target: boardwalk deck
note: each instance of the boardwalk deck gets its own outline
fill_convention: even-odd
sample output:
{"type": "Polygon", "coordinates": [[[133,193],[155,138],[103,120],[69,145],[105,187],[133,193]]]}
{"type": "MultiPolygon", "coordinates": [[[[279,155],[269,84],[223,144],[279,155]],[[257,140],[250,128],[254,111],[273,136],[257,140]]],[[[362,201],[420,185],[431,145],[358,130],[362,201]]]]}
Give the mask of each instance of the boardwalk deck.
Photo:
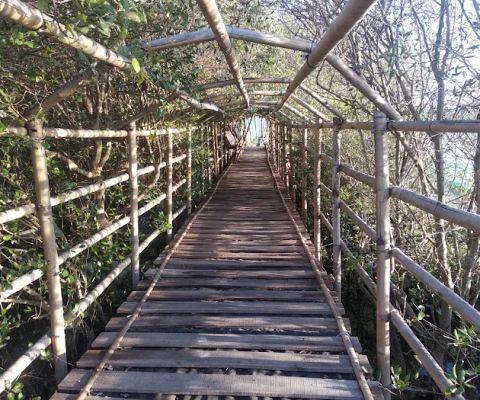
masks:
{"type": "MultiPolygon", "coordinates": [[[[168,262],[162,276],[142,307],[141,312],[95,381],[89,399],[112,398],[146,399],[205,398],[262,397],[335,399],[363,399],[362,395],[331,309],[318,285],[301,241],[275,187],[263,150],[247,149],[240,160],[229,169],[211,200],[194,222],[168,262]]],[[[133,312],[150,284],[155,271],[150,270],[106,326],[106,331],[100,334],[61,384],[52,399],[74,399],[133,312]]],[[[368,370],[368,360],[359,354],[359,362],[368,370]]],[[[360,344],[356,338],[351,338],[355,349],[360,352],[360,344]]],[[[312,248],[305,230],[300,233],[312,248]]],[[[337,309],[343,314],[342,305],[337,301],[337,309]]],[[[299,217],[295,212],[294,217],[302,227],[299,217]]]]}

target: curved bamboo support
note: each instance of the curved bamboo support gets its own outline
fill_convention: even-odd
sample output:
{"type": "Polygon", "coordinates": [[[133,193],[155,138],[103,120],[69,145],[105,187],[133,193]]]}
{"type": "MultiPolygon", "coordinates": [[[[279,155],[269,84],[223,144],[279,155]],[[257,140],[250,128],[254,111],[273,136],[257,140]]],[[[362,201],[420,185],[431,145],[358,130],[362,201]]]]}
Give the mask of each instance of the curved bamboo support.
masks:
{"type": "Polygon", "coordinates": [[[215,38],[219,46],[224,54],[230,71],[236,83],[238,89],[244,98],[247,109],[250,105],[250,100],[241,75],[240,68],[236,55],[224,22],[216,3],[215,0],[197,0],[197,4],[198,4],[211,28],[215,38]]]}
{"type": "Polygon", "coordinates": [[[280,103],[280,108],[284,105],[290,96],[296,89],[325,58],[328,54],[350,31],[364,16],[376,0],[350,0],[344,7],[338,16],[332,22],[327,29],[320,41],[317,43],[308,56],[306,61],[288,86],[285,94],[280,103]]]}

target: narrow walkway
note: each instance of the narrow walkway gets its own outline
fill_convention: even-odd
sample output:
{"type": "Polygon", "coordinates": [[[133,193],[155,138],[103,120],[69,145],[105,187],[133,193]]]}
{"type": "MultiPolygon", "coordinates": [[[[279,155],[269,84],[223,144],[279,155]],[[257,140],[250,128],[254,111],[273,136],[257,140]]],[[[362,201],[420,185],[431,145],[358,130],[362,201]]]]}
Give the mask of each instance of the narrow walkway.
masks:
{"type": "MultiPolygon", "coordinates": [[[[240,161],[231,167],[212,199],[190,228],[173,255],[154,290],[125,338],[95,382],[90,399],[110,398],[149,399],[191,399],[190,395],[209,396],[208,399],[259,396],[289,398],[346,399],[363,399],[362,395],[330,308],[320,290],[301,242],[274,186],[263,149],[247,149],[240,161]]],[[[73,399],[115,338],[137,306],[156,271],[151,270],[118,310],[118,316],[111,319],[106,328],[61,384],[53,399],[73,399]]],[[[365,356],[360,356],[361,363],[368,368],[365,356]]],[[[355,347],[360,350],[358,339],[352,338],[355,347]]]]}

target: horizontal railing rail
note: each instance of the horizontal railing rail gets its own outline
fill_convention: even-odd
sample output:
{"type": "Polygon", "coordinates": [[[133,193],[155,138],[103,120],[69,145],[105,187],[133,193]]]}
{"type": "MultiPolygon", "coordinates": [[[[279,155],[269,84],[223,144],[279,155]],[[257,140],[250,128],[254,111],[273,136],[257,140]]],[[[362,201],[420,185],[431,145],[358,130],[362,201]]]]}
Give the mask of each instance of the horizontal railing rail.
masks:
{"type": "MultiPolygon", "coordinates": [[[[458,120],[426,121],[399,121],[391,120],[387,122],[386,131],[398,130],[396,131],[414,132],[445,133],[480,133],[480,122],[477,120],[458,120]]],[[[313,129],[316,128],[333,128],[336,126],[343,130],[351,129],[372,130],[374,126],[374,122],[372,121],[363,122],[353,121],[334,121],[332,122],[323,122],[307,124],[292,124],[291,127],[296,129],[307,128],[313,129]]]]}

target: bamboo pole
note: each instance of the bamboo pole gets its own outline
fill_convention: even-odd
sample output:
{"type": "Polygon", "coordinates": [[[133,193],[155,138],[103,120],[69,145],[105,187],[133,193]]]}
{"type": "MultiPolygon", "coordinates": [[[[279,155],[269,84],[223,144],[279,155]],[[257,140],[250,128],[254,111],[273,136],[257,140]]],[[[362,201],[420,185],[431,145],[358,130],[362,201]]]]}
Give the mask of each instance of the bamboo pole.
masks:
{"type": "MultiPolygon", "coordinates": [[[[289,104],[285,104],[284,106],[286,110],[287,110],[300,118],[305,121],[310,121],[310,118],[309,118],[304,114],[294,107],[289,104]]],[[[277,103],[274,102],[275,106],[277,103]]]]}
{"type": "Polygon", "coordinates": [[[225,167],[225,147],[224,138],[225,126],[225,122],[221,122],[223,123],[219,123],[220,143],[220,158],[221,162],[220,169],[222,173],[225,167]]]}
{"type": "Polygon", "coordinates": [[[132,287],[135,287],[138,283],[140,279],[139,229],[138,216],[138,170],[137,147],[137,135],[135,123],[131,123],[128,128],[128,156],[129,166],[128,170],[129,174],[130,206],[130,227],[131,243],[132,287]]]}
{"type": "Polygon", "coordinates": [[[376,241],[377,289],[376,321],[377,331],[377,360],[380,377],[380,381],[385,389],[383,394],[387,399],[390,398],[389,390],[391,385],[390,370],[390,336],[389,325],[390,303],[390,234],[390,217],[389,194],[389,176],[388,147],[385,136],[387,122],[386,115],[381,112],[376,112],[374,120],[374,127],[373,132],[375,144],[375,182],[376,204],[376,227],[377,237],[376,241]]]}
{"type": "Polygon", "coordinates": [[[210,132],[209,125],[205,125],[204,128],[204,133],[206,145],[207,153],[207,164],[206,162],[207,173],[208,185],[210,185],[212,181],[212,176],[210,160],[210,132]]]}
{"type": "Polygon", "coordinates": [[[55,376],[58,383],[66,376],[68,371],[65,335],[65,325],[63,311],[62,288],[61,290],[60,272],[51,203],[49,181],[45,149],[42,143],[43,137],[43,128],[40,120],[35,120],[28,123],[27,127],[32,143],[32,160],[36,199],[37,215],[40,227],[44,257],[47,264],[47,280],[50,314],[50,323],[52,335],[52,350],[54,358],[55,372],[55,376]]]}
{"type": "MultiPolygon", "coordinates": [[[[50,198],[52,207],[99,191],[104,190],[117,184],[128,181],[129,177],[127,172],[124,174],[110,178],[102,182],[98,182],[70,191],[65,192],[55,197],[50,198]]],[[[0,224],[6,223],[18,219],[35,212],[35,203],[29,203],[0,213],[0,224]]],[[[143,168],[138,171],[139,176],[155,171],[155,167],[152,165],[143,168]]],[[[161,164],[159,168],[163,168],[166,166],[161,164]]]]}
{"type": "Polygon", "coordinates": [[[186,169],[187,191],[187,198],[186,205],[187,213],[190,215],[192,211],[192,132],[190,128],[187,131],[187,156],[186,169]]]}
{"type": "Polygon", "coordinates": [[[340,202],[340,163],[341,141],[341,133],[339,125],[335,125],[332,131],[333,149],[332,182],[332,224],[333,232],[332,236],[333,240],[332,253],[332,259],[335,281],[335,289],[340,300],[341,298],[342,280],[341,257],[341,251],[340,247],[341,237],[340,202]]]}
{"type": "Polygon", "coordinates": [[[272,154],[274,169],[277,173],[278,172],[277,155],[277,122],[272,122],[271,126],[272,134],[272,154]]]}
{"type": "MultiPolygon", "coordinates": [[[[414,206],[434,216],[448,221],[478,233],[480,233],[480,215],[453,207],[446,204],[406,189],[395,186],[389,186],[389,192],[391,197],[396,198],[414,206]]],[[[375,177],[355,170],[351,167],[345,164],[340,164],[340,171],[344,174],[372,188],[375,188],[375,177]]],[[[332,158],[322,153],[322,160],[332,163],[332,158]]]]}
{"type": "MultiPolygon", "coordinates": [[[[69,259],[75,257],[92,246],[128,224],[130,221],[130,217],[126,216],[118,220],[84,240],[67,250],[61,253],[58,257],[58,261],[61,266],[64,263],[69,259]]],[[[166,195],[163,194],[138,209],[138,215],[140,216],[161,203],[166,199],[166,195]]],[[[176,186],[173,187],[173,192],[176,192],[176,186]]]]}
{"type": "MultiPolygon", "coordinates": [[[[334,116],[343,120],[344,118],[342,113],[332,105],[325,99],[312,90],[303,85],[304,84],[300,85],[300,89],[304,91],[307,94],[314,99],[320,104],[334,115],[334,116]]],[[[323,121],[317,121],[317,123],[321,123],[323,121]]]]}
{"type": "Polygon", "coordinates": [[[305,223],[307,219],[307,171],[307,149],[308,133],[308,129],[305,128],[301,130],[302,134],[301,141],[301,165],[302,169],[300,187],[301,185],[301,200],[300,213],[305,223]]]}
{"type": "Polygon", "coordinates": [[[224,22],[215,0],[197,0],[197,3],[211,28],[216,40],[226,59],[230,71],[236,83],[238,89],[244,98],[247,109],[250,105],[250,100],[241,75],[240,68],[236,55],[224,22]]]}
{"type": "Polygon", "coordinates": [[[287,161],[288,169],[288,187],[290,198],[295,206],[296,200],[296,192],[295,169],[296,171],[295,165],[295,161],[293,155],[294,146],[293,143],[293,130],[290,123],[287,126],[287,157],[288,163],[287,161]]]}
{"type": "Polygon", "coordinates": [[[173,161],[173,138],[171,133],[169,129],[167,129],[167,155],[166,159],[167,164],[166,173],[167,173],[166,180],[166,212],[168,229],[166,234],[166,238],[169,242],[172,239],[173,227],[172,228],[173,220],[173,161]]]}
{"type": "Polygon", "coordinates": [[[321,206],[321,191],[320,187],[321,179],[321,158],[322,132],[319,128],[313,128],[314,142],[314,189],[314,240],[315,256],[317,260],[321,261],[321,220],[320,216],[321,206]]]}
{"type": "Polygon", "coordinates": [[[321,39],[312,49],[305,62],[291,82],[288,86],[285,94],[280,103],[280,108],[284,105],[290,96],[296,89],[325,58],[328,54],[350,31],[364,16],[376,0],[350,0],[344,7],[338,16],[331,23],[321,39]]]}
{"type": "MultiPolygon", "coordinates": [[[[387,124],[387,130],[392,131],[417,132],[442,133],[480,133],[480,122],[477,120],[460,120],[424,121],[404,121],[390,120],[387,124]]],[[[342,129],[361,129],[368,130],[373,128],[373,122],[365,121],[343,121],[341,125],[342,129]]],[[[295,128],[308,127],[331,128],[335,122],[327,121],[323,121],[312,124],[302,124],[294,125],[295,128]]]]}
{"type": "Polygon", "coordinates": [[[286,125],[281,125],[280,127],[281,143],[281,173],[282,177],[285,187],[288,187],[288,183],[287,156],[287,134],[286,125]]]}
{"type": "Polygon", "coordinates": [[[328,118],[322,113],[307,102],[294,94],[292,94],[291,97],[292,99],[308,111],[313,114],[316,118],[320,118],[323,120],[328,120],[328,118]]]}
{"type": "Polygon", "coordinates": [[[216,123],[212,123],[210,126],[211,130],[213,146],[214,169],[214,174],[215,178],[217,178],[219,174],[219,169],[218,148],[218,144],[217,127],[216,123]]]}
{"type": "Polygon", "coordinates": [[[431,291],[438,296],[448,304],[466,320],[472,324],[480,333],[480,312],[452,290],[445,285],[404,253],[399,248],[392,248],[391,253],[395,260],[418,279],[420,281],[431,291]]]}
{"type": "Polygon", "coordinates": [[[281,174],[282,162],[281,164],[282,156],[282,142],[281,129],[281,125],[279,122],[277,125],[277,133],[276,131],[277,137],[277,141],[276,139],[277,145],[277,171],[280,175],[281,174]]]}
{"type": "Polygon", "coordinates": [[[14,281],[9,283],[7,289],[0,291],[0,304],[4,300],[16,293],[22,290],[29,285],[39,279],[43,276],[43,271],[39,269],[34,269],[27,273],[22,275],[14,280],[14,281]]]}

